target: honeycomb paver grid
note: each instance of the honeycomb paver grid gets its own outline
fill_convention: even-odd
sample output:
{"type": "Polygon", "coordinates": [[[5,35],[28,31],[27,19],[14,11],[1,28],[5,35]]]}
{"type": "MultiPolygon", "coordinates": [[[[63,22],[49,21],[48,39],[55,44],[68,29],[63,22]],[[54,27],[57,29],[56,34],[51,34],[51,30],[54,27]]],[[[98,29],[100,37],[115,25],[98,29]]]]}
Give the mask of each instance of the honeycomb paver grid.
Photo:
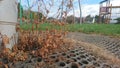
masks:
{"type": "Polygon", "coordinates": [[[13,63],[14,62],[9,62],[8,65],[9,63],[9,68],[35,68],[35,66],[39,63],[43,63],[42,65],[44,66],[38,68],[90,68],[88,67],[95,68],[120,68],[116,65],[113,65],[108,63],[104,60],[102,60],[98,57],[94,56],[91,52],[87,52],[83,47],[78,47],[72,50],[70,50],[66,52],[59,52],[59,53],[57,52],[50,55],[49,58],[51,60],[45,59],[40,58],[42,57],[34,57],[30,55],[30,56],[27,60],[23,62],[21,61],[13,63]],[[50,61],[53,62],[49,65],[45,64],[48,62],[50,61]]]}
{"type": "MultiPolygon", "coordinates": [[[[0,61],[4,62],[4,63],[9,65],[9,68],[36,68],[36,66],[41,64],[42,66],[37,68],[120,68],[120,67],[116,65],[110,64],[105,60],[104,60],[99,57],[97,57],[90,52],[89,52],[83,47],[79,46],[78,48],[78,46],[74,48],[74,49],[66,51],[67,52],[57,52],[50,55],[49,54],[49,58],[44,59],[40,57],[35,57],[31,55],[29,55],[29,58],[25,61],[12,62],[7,61],[6,58],[2,59],[0,59],[0,61]]],[[[68,34],[68,36],[74,39],[80,40],[86,42],[96,44],[96,45],[101,47],[101,46],[103,47],[112,53],[113,53],[120,58],[120,44],[119,42],[120,40],[115,39],[104,36],[102,36],[82,34],[76,33],[78,34],[71,34],[74,36],[69,36],[68,34]]],[[[4,68],[3,66],[2,68],[4,68]]]]}
{"type": "Polygon", "coordinates": [[[95,35],[86,34],[80,33],[71,33],[67,36],[70,38],[76,39],[81,41],[91,43],[103,48],[107,50],[115,55],[119,58],[120,58],[120,39],[111,38],[107,36],[95,35]],[[71,35],[73,36],[70,36],[71,35]]]}

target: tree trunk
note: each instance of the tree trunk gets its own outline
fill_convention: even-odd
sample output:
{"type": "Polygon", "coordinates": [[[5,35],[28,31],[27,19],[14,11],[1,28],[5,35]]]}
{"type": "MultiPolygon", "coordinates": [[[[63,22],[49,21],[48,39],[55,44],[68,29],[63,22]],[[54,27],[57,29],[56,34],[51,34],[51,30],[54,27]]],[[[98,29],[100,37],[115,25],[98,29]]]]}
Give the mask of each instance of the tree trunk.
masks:
{"type": "Polygon", "coordinates": [[[79,5],[80,17],[80,25],[82,22],[82,13],[81,8],[81,4],[80,0],[78,0],[79,5]]]}
{"type": "Polygon", "coordinates": [[[61,12],[61,23],[63,20],[63,10],[64,0],[62,0],[62,2],[61,7],[62,5],[61,12]]]}
{"type": "Polygon", "coordinates": [[[72,2],[73,14],[73,23],[75,23],[75,13],[74,6],[73,2],[72,2]]]}
{"type": "MultiPolygon", "coordinates": [[[[8,48],[12,49],[12,47],[15,43],[17,40],[16,26],[17,22],[17,7],[16,0],[3,0],[1,1],[0,2],[0,32],[2,35],[6,35],[9,39],[9,42],[5,44],[4,44],[6,48],[8,48]]],[[[0,41],[1,43],[3,41],[4,38],[2,38],[2,41],[0,41]]],[[[0,45],[1,47],[1,44],[0,45]]]]}

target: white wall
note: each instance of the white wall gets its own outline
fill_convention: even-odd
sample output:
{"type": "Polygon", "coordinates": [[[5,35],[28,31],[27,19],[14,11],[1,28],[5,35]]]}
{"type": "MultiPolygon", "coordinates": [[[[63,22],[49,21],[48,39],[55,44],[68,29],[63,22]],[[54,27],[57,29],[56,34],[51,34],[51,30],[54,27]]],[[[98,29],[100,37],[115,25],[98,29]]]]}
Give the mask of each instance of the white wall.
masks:
{"type": "Polygon", "coordinates": [[[111,14],[112,12],[111,17],[112,20],[110,20],[110,23],[116,23],[117,21],[118,20],[114,20],[119,17],[120,17],[120,8],[116,8],[114,9],[113,7],[111,14]]]}

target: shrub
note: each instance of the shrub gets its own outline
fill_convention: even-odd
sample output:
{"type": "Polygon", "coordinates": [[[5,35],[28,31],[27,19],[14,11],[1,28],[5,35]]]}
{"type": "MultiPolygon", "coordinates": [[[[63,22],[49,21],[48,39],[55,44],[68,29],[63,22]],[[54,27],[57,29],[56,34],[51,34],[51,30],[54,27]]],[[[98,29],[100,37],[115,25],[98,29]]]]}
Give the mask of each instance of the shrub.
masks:
{"type": "Polygon", "coordinates": [[[120,24],[120,17],[114,20],[117,20],[117,24],[120,24]]]}

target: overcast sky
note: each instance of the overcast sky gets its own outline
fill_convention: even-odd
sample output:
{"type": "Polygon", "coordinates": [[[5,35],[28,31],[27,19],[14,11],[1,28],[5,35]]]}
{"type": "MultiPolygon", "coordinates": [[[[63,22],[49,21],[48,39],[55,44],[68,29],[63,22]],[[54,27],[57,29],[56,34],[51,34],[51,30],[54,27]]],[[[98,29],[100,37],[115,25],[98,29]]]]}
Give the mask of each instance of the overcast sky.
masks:
{"type": "MultiPolygon", "coordinates": [[[[90,15],[94,16],[99,14],[99,2],[104,1],[102,0],[81,0],[82,8],[82,16],[84,17],[88,15],[90,15]]],[[[53,16],[57,11],[58,7],[60,3],[59,1],[61,0],[53,0],[55,1],[54,6],[53,6],[49,9],[50,11],[49,16],[53,16]]],[[[75,16],[79,17],[79,9],[78,0],[74,0],[75,16]]],[[[34,11],[37,11],[38,10],[36,0],[29,0],[30,2],[30,7],[33,3],[34,5],[35,6],[31,9],[34,11]]],[[[111,0],[112,5],[116,6],[120,5],[120,0],[111,0]]],[[[22,0],[22,4],[24,7],[25,9],[27,6],[27,0],[22,0]]],[[[72,11],[68,14],[71,15],[73,14],[72,11]]],[[[116,10],[119,12],[120,12],[120,9],[116,10]]],[[[114,9],[113,12],[115,12],[114,9]]]]}

